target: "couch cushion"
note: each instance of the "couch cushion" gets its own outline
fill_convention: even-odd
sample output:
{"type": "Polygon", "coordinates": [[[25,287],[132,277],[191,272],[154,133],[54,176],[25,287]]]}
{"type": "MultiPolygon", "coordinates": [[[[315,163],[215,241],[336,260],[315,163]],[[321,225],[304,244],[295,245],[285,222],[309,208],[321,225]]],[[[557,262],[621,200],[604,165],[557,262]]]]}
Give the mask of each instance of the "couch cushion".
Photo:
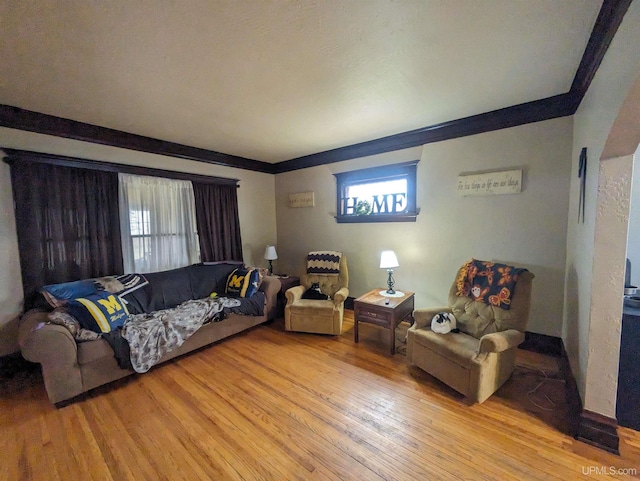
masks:
{"type": "Polygon", "coordinates": [[[81,365],[87,364],[103,357],[114,358],[114,351],[105,339],[100,338],[99,340],[78,343],[78,363],[81,365]]]}
{"type": "Polygon", "coordinates": [[[463,333],[455,333],[439,334],[434,332],[429,329],[419,329],[415,331],[415,343],[432,350],[441,356],[454,362],[466,368],[471,368],[471,360],[476,357],[479,347],[479,341],[473,337],[463,333]]]}
{"type": "Polygon", "coordinates": [[[144,274],[149,284],[123,297],[129,303],[128,307],[131,313],[146,313],[174,307],[187,300],[193,299],[189,271],[190,267],[185,267],[153,273],[144,274]]]}
{"type": "Polygon", "coordinates": [[[192,292],[195,299],[207,297],[213,292],[217,292],[219,295],[223,295],[228,275],[235,269],[239,267],[238,263],[218,263],[214,264],[203,264],[193,265],[189,267],[189,274],[192,292]]]}

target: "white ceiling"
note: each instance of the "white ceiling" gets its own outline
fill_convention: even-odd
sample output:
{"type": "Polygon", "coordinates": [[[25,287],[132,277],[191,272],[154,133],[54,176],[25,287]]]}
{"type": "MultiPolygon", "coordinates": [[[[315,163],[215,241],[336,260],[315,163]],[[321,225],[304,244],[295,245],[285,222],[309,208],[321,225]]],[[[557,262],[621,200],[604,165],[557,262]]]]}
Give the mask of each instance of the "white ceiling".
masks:
{"type": "Polygon", "coordinates": [[[277,162],[568,92],[603,0],[181,0],[57,0],[3,0],[0,4],[0,103],[169,141],[268,162],[277,162]]]}

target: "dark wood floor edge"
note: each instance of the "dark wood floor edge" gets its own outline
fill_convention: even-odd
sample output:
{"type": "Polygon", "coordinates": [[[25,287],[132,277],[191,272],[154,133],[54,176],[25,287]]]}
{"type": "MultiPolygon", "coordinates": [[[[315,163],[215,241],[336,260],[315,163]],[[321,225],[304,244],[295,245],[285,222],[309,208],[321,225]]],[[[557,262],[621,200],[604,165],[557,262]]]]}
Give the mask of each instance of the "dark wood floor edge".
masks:
{"type": "Polygon", "coordinates": [[[566,391],[566,402],[568,407],[569,417],[568,422],[570,433],[575,439],[599,448],[611,453],[619,455],[619,439],[616,420],[584,409],[577,383],[571,368],[567,352],[561,339],[562,345],[561,355],[558,359],[560,370],[565,381],[566,391]]]}
{"type": "Polygon", "coordinates": [[[580,421],[578,431],[574,439],[576,439],[617,455],[620,455],[619,448],[619,438],[617,430],[617,420],[583,409],[580,415],[580,421]]]}
{"type": "Polygon", "coordinates": [[[568,423],[569,429],[569,434],[576,439],[579,430],[583,406],[576,380],[571,368],[567,352],[561,338],[561,354],[558,360],[559,369],[565,382],[566,396],[566,403],[568,407],[569,417],[568,423]]]}

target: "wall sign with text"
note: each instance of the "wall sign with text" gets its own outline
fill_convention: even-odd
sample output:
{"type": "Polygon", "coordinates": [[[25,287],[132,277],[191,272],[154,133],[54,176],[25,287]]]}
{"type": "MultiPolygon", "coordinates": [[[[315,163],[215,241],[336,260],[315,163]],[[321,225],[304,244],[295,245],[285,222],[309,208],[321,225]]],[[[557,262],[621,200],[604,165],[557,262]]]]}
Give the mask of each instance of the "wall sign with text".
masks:
{"type": "Polygon", "coordinates": [[[459,196],[497,195],[502,194],[507,194],[520,193],[522,189],[522,169],[517,170],[501,171],[478,174],[466,175],[459,175],[456,191],[459,196]]]}
{"type": "Polygon", "coordinates": [[[290,193],[288,196],[288,206],[293,208],[308,207],[314,207],[315,205],[314,192],[302,192],[300,193],[290,193]]]}

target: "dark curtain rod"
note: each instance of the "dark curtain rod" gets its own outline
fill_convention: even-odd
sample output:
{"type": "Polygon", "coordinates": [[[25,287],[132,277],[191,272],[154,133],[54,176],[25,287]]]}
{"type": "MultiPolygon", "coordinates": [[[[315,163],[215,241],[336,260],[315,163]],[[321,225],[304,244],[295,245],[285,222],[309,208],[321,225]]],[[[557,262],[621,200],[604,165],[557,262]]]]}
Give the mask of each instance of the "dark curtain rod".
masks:
{"type": "Polygon", "coordinates": [[[77,168],[140,175],[159,177],[204,183],[230,185],[235,185],[238,187],[239,179],[210,176],[138,166],[86,159],[29,151],[6,148],[0,149],[8,155],[3,159],[5,163],[11,165],[17,162],[35,162],[77,168]]]}

